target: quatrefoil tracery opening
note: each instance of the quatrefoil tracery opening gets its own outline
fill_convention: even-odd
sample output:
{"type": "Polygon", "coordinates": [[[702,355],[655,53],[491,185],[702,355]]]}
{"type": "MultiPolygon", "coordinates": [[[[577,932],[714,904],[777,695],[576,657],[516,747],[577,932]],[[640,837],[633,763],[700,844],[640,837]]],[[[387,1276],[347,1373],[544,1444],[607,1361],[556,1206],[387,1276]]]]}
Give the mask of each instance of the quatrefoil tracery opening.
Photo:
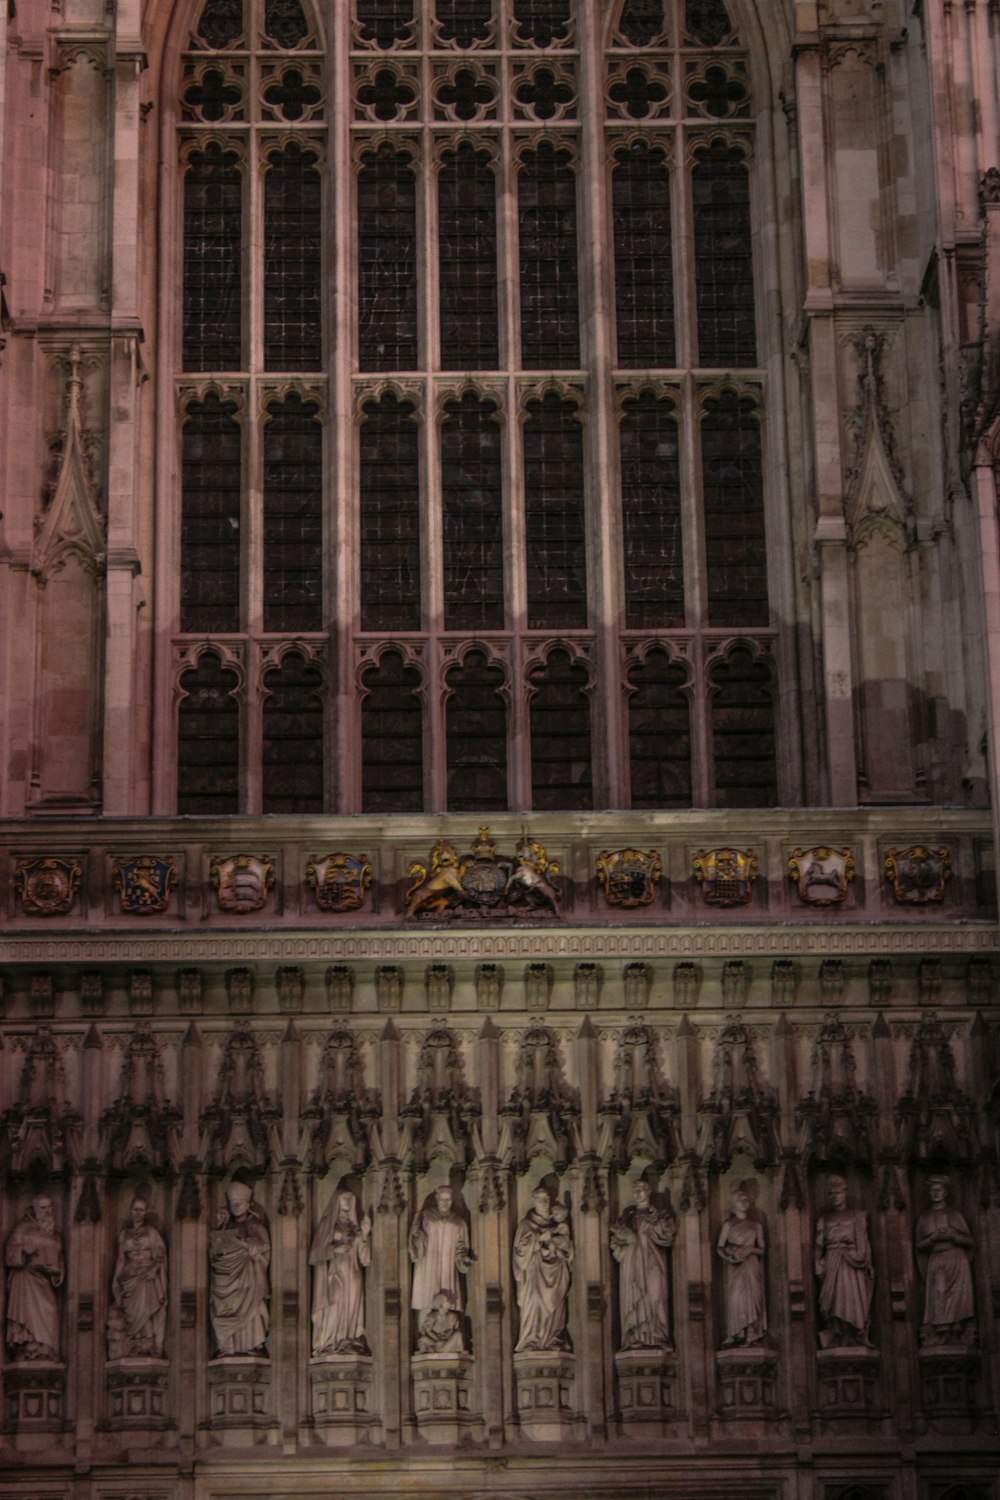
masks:
{"type": "Polygon", "coordinates": [[[666,83],[638,67],[629,67],[620,82],[612,85],[609,91],[610,100],[632,118],[639,119],[656,113],[670,95],[666,83]]]}
{"type": "Polygon", "coordinates": [[[472,121],[494,102],[496,93],[495,86],[472,68],[460,68],[452,79],[443,81],[437,88],[437,100],[457,118],[464,121],[472,121]]]}
{"type": "Polygon", "coordinates": [[[274,109],[280,112],[283,118],[289,121],[295,121],[312,114],[322,98],[322,92],[316,84],[310,81],[300,68],[289,68],[262,91],[265,102],[274,109]]]}
{"type": "Polygon", "coordinates": [[[748,100],[747,86],[722,66],[713,65],[706,68],[702,76],[691,81],[688,86],[688,96],[692,105],[696,106],[698,112],[707,114],[715,118],[724,118],[745,113],[748,100]]]}
{"type": "Polygon", "coordinates": [[[377,70],[370,80],[359,87],[357,97],[359,104],[372,112],[376,118],[382,121],[392,120],[415,101],[416,95],[414,87],[395,73],[391,68],[382,68],[377,70]]]}
{"type": "Polygon", "coordinates": [[[206,69],[199,80],[189,85],[184,92],[184,104],[208,122],[218,122],[232,115],[234,110],[242,103],[243,91],[240,85],[220,68],[211,67],[206,69]]]}
{"type": "Polygon", "coordinates": [[[563,112],[566,106],[572,103],[574,96],[574,89],[550,68],[539,68],[517,84],[514,91],[517,102],[523,107],[531,110],[537,119],[548,120],[563,112]]]}

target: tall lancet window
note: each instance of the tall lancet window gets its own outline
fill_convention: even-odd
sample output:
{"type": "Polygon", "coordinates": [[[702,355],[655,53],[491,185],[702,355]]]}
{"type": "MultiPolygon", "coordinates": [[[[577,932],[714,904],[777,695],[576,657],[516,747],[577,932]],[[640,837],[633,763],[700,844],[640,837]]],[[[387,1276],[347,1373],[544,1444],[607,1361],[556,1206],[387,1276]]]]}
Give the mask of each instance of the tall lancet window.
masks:
{"type": "Polygon", "coordinates": [[[765,371],[775,363],[777,298],[762,296],[757,236],[774,216],[758,155],[749,53],[724,0],[613,0],[595,34],[578,0],[476,0],[208,0],[177,53],[176,211],[179,316],[168,323],[181,424],[161,471],[178,475],[171,524],[179,578],[164,624],[173,642],[173,675],[160,686],[176,722],[174,771],[190,780],[180,799],[212,801],[190,776],[208,698],[229,745],[224,797],[243,811],[416,812],[764,806],[788,796],[795,777],[783,759],[776,695],[793,691],[775,622],[785,607],[770,563],[788,544],[768,435],[777,419],[765,371]]]}

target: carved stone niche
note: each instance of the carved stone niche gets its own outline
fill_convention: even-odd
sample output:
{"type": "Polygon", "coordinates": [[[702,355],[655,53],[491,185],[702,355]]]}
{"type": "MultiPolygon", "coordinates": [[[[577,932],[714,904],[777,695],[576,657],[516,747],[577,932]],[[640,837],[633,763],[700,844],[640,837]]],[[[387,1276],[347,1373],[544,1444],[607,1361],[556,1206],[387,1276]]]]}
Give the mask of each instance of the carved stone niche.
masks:
{"type": "Polygon", "coordinates": [[[618,1385],[618,1402],[622,1434],[634,1433],[649,1436],[668,1435],[670,1421],[676,1417],[677,1357],[655,1349],[630,1349],[618,1351],[614,1356],[618,1385]]]}
{"type": "Polygon", "coordinates": [[[525,1351],[513,1354],[519,1424],[523,1436],[533,1441],[555,1442],[570,1435],[577,1420],[573,1400],[575,1373],[575,1360],[572,1354],[560,1351],[546,1352],[525,1351]]]}
{"type": "Polygon", "coordinates": [[[980,1364],[979,1353],[966,1347],[933,1346],[920,1349],[918,1354],[921,1388],[921,1403],[928,1427],[935,1431],[956,1435],[974,1432],[977,1425],[977,1406],[976,1395],[980,1364]]]}
{"type": "Polygon", "coordinates": [[[121,1359],[108,1367],[107,1378],[109,1425],[113,1430],[161,1430],[171,1425],[167,1416],[167,1388],[169,1365],[168,1360],[136,1359],[121,1359]]]}
{"type": "Polygon", "coordinates": [[[348,1445],[367,1442],[376,1420],[371,1411],[372,1356],[346,1355],[331,1355],[310,1361],[311,1423],[318,1440],[329,1445],[348,1445]]]}
{"type": "Polygon", "coordinates": [[[51,1440],[46,1434],[61,1433],[65,1430],[65,1404],[66,1366],[60,1363],[34,1361],[16,1364],[8,1364],[3,1371],[3,1383],[5,1398],[5,1429],[22,1437],[37,1435],[44,1439],[43,1446],[49,1447],[51,1440]]]}
{"type": "Polygon", "coordinates": [[[468,1352],[413,1354],[411,1361],[415,1418],[420,1437],[431,1443],[452,1445],[481,1439],[481,1419],[471,1410],[474,1358],[468,1352]]]}
{"type": "Polygon", "coordinates": [[[876,1391],[881,1357],[876,1349],[854,1346],[843,1346],[817,1350],[818,1419],[822,1422],[832,1421],[845,1424],[851,1430],[874,1430],[882,1414],[876,1391]]]}
{"type": "Polygon", "coordinates": [[[256,1356],[229,1356],[209,1361],[208,1365],[209,1409],[208,1430],[225,1432],[225,1443],[237,1442],[256,1443],[277,1438],[278,1425],[271,1412],[271,1369],[269,1360],[256,1356]]]}
{"type": "Polygon", "coordinates": [[[720,1391],[719,1417],[725,1422],[747,1420],[774,1420],[777,1414],[776,1393],[777,1354],[775,1350],[758,1346],[721,1350],[715,1355],[720,1391]]]}

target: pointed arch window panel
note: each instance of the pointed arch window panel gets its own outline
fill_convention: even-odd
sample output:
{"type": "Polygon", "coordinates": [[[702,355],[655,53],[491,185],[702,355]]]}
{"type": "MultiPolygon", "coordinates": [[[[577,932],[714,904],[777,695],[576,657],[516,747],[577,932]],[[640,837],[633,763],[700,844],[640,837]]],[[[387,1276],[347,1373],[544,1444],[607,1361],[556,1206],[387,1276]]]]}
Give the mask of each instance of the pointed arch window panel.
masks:
{"type": "Polygon", "coordinates": [[[176,725],[165,783],[185,779],[184,806],[234,805],[246,812],[463,812],[772,805],[786,785],[774,710],[792,692],[775,623],[787,605],[768,563],[789,545],[768,463],[774,411],[766,376],[781,348],[775,298],[760,296],[754,230],[777,213],[758,163],[751,58],[724,0],[612,0],[595,32],[570,0],[350,0],[343,55],[327,53],[331,11],[312,0],[205,0],[183,40],[176,73],[176,301],[161,325],[172,340],[178,425],[165,424],[161,473],[178,476],[161,515],[179,574],[161,603],[175,669],[161,696],[176,725]],[[225,747],[216,789],[196,770],[202,730],[225,747]]]}

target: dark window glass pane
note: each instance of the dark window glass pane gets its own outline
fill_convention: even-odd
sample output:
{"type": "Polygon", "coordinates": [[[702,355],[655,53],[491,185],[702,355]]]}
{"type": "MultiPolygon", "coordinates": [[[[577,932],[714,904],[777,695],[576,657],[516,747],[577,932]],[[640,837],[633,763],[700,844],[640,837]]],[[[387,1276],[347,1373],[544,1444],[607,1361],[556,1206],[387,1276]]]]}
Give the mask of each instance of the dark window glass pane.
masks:
{"type": "Polygon", "coordinates": [[[749,648],[737,647],[711,669],[712,701],[711,711],[715,778],[715,804],[722,808],[774,806],[777,802],[774,714],[770,667],[764,662],[755,661],[749,648]]]}
{"type": "Polygon", "coordinates": [[[692,798],[689,702],[684,690],[686,671],[682,664],[671,662],[666,652],[654,648],[629,674],[628,723],[632,808],[690,807],[692,798]]]}
{"type": "Polygon", "coordinates": [[[314,155],[290,144],[285,150],[270,155],[264,185],[265,252],[264,257],[264,366],[269,370],[316,370],[321,364],[321,180],[314,155]]]}
{"type": "Polygon", "coordinates": [[[359,340],[361,369],[375,371],[415,368],[417,355],[416,184],[409,158],[389,148],[367,159],[359,175],[359,340]]]}
{"type": "Polygon", "coordinates": [[[413,0],[357,0],[357,13],[362,40],[374,43],[381,48],[386,49],[408,38],[411,33],[413,24],[413,0]]]}
{"type": "Polygon", "coordinates": [[[625,0],[620,18],[620,30],[623,37],[632,45],[638,47],[647,46],[664,32],[664,17],[663,0],[625,0]]]}
{"type": "Polygon", "coordinates": [[[209,49],[218,50],[232,47],[241,40],[243,32],[243,0],[207,0],[198,27],[198,37],[209,49]]]}
{"type": "Polygon", "coordinates": [[[420,627],[420,546],[418,429],[413,419],[413,406],[390,395],[366,405],[360,433],[361,611],[361,627],[365,630],[414,630],[420,627]]]}
{"type": "Polygon", "coordinates": [[[548,46],[551,42],[564,40],[568,35],[571,10],[571,0],[514,0],[514,17],[518,38],[540,47],[548,46]]]}
{"type": "Polygon", "coordinates": [[[575,405],[550,392],[543,400],[530,402],[523,431],[527,580],[529,629],[583,628],[587,622],[582,430],[575,405]]]}
{"type": "Polygon", "coordinates": [[[448,810],[453,811],[501,811],[507,809],[507,719],[506,704],[501,692],[504,675],[500,666],[490,665],[483,652],[469,652],[462,664],[448,672],[447,726],[448,810]]]}
{"type": "Polygon", "coordinates": [[[422,709],[418,695],[420,676],[416,669],[406,666],[400,653],[386,652],[378,664],[367,669],[363,675],[364,697],[362,701],[362,744],[363,812],[421,811],[423,807],[422,709]]]}
{"type": "Polygon", "coordinates": [[[183,694],[178,709],[178,813],[183,814],[233,814],[239,811],[239,707],[233,695],[238,681],[236,671],[223,667],[218,654],[209,651],[201,654],[196,667],[182,674],[180,683],[183,694]]]}
{"type": "Polygon", "coordinates": [[[241,369],[241,270],[242,178],[235,154],[212,142],[202,151],[192,152],[184,178],[183,367],[192,371],[241,369]]]}
{"type": "Polygon", "coordinates": [[[292,652],[264,675],[265,696],[263,706],[263,812],[268,813],[310,813],[323,811],[323,731],[322,678],[320,670],[298,653],[292,652]]]}
{"type": "Polygon", "coordinates": [[[441,448],[445,629],[502,629],[504,624],[503,555],[501,473],[501,432],[494,406],[469,393],[459,402],[449,404],[441,432],[441,448]]]}
{"type": "Polygon", "coordinates": [[[533,693],[530,705],[530,725],[532,772],[532,807],[537,810],[588,808],[592,806],[592,779],[590,706],[586,692],[587,670],[582,664],[574,663],[566,651],[555,650],[550,653],[546,664],[529,674],[533,693]]]}
{"type": "Polygon", "coordinates": [[[644,391],[636,400],[628,402],[620,425],[626,625],[632,629],[663,628],[684,624],[684,601],[679,459],[677,423],[671,403],[644,391]]]}
{"type": "Polygon", "coordinates": [[[281,48],[296,48],[308,37],[308,26],[299,0],[266,0],[264,29],[267,36],[281,48]]]}
{"type": "Polygon", "coordinates": [[[235,406],[209,394],[204,401],[188,407],[182,440],[181,600],[181,630],[189,632],[228,632],[240,629],[241,429],[234,416],[235,406]]]}
{"type": "Polygon", "coordinates": [[[769,624],[760,423],[756,405],[750,400],[728,392],[716,400],[707,401],[701,425],[705,537],[710,626],[741,627],[769,624]]]}
{"type": "Polygon", "coordinates": [[[522,368],[577,368],[580,361],[576,217],[576,180],[567,154],[547,144],[527,153],[518,178],[522,368]]]}
{"type": "Polygon", "coordinates": [[[700,155],[692,175],[694,220],[695,270],[699,360],[701,366],[750,366],[756,363],[756,352],[749,185],[748,171],[739,151],[715,141],[700,155]]]}
{"type": "Polygon", "coordinates": [[[732,26],[723,0],[685,0],[685,25],[687,33],[694,41],[707,46],[715,46],[731,36],[732,26]]]}
{"type": "Polygon", "coordinates": [[[442,368],[447,369],[470,369],[497,368],[498,359],[496,186],[488,157],[466,144],[445,158],[439,177],[439,265],[442,368]]]}
{"type": "Polygon", "coordinates": [[[675,361],[674,315],[669,176],[663,153],[637,142],[619,155],[614,169],[612,194],[615,260],[617,356],[620,367],[671,367],[675,361]]]}
{"type": "Polygon", "coordinates": [[[488,37],[492,15],[492,0],[436,0],[435,11],[441,39],[446,42],[452,42],[460,48],[466,48],[488,37]]]}
{"type": "Polygon", "coordinates": [[[271,631],[314,631],[322,628],[322,430],[316,419],[317,407],[292,394],[283,404],[272,407],[263,434],[264,458],[264,629],[271,631]]]}

